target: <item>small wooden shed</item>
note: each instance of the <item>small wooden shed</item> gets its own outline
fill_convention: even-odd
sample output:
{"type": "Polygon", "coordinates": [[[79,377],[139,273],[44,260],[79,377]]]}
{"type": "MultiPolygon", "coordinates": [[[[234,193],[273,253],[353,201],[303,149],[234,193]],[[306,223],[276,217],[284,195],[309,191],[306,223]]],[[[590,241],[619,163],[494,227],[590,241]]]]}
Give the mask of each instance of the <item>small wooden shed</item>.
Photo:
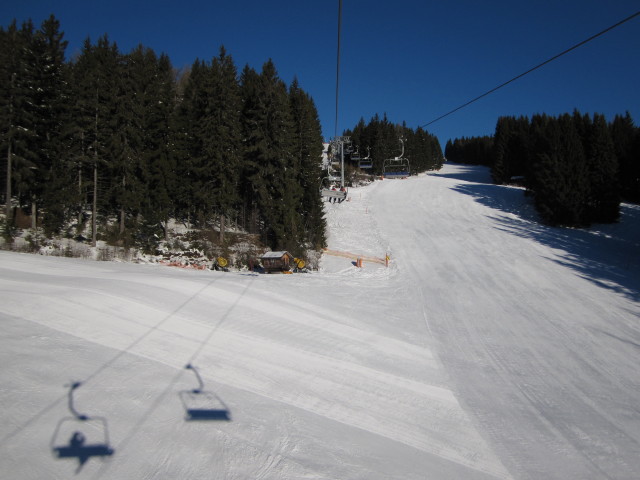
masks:
{"type": "Polygon", "coordinates": [[[294,258],[288,251],[272,251],[264,254],[261,258],[262,265],[266,273],[277,272],[286,272],[290,271],[294,263],[294,258]]]}

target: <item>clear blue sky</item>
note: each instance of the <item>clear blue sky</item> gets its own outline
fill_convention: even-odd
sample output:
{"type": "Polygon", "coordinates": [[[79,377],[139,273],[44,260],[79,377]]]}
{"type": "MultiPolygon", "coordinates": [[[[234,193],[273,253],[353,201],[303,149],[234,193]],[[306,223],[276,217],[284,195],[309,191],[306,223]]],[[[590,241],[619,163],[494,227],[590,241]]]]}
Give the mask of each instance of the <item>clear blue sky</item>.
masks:
{"type": "MultiPolygon", "coordinates": [[[[515,1],[343,0],[338,134],[355,125],[361,116],[367,121],[376,113],[386,113],[390,121],[416,128],[519,74],[639,10],[639,0],[515,1]]],[[[7,0],[0,5],[0,21],[5,28],[11,20],[32,18],[37,27],[52,12],[60,21],[68,43],[67,58],[77,53],[87,35],[94,41],[105,32],[126,53],[140,43],[157,51],[167,53],[176,67],[190,66],[196,58],[211,60],[223,43],[240,71],[246,63],[258,70],[267,59],[272,58],[282,79],[288,83],[295,77],[316,102],[325,137],[333,136],[335,128],[335,98],[338,0],[264,0],[152,1],[7,0]]],[[[440,138],[442,148],[449,138],[493,134],[497,118],[502,115],[560,114],[577,108],[584,113],[603,113],[610,119],[617,113],[630,112],[638,126],[640,122],[640,16],[466,108],[426,128],[440,138]]]]}

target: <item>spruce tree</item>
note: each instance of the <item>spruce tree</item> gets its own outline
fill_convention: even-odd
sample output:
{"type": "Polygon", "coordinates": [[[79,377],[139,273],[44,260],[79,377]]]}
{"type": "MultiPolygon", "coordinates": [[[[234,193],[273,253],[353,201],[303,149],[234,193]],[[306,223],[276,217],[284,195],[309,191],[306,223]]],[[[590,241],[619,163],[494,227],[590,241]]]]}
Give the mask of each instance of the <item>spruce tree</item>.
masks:
{"type": "Polygon", "coordinates": [[[0,100],[1,104],[0,115],[3,154],[7,162],[6,176],[5,205],[8,222],[12,222],[12,200],[14,196],[18,198],[19,205],[23,205],[30,198],[30,191],[34,184],[34,172],[38,155],[36,142],[35,81],[35,72],[30,63],[33,44],[34,29],[31,21],[25,22],[19,30],[14,20],[6,31],[0,32],[2,56],[0,66],[0,100]]]}
{"type": "Polygon", "coordinates": [[[204,159],[204,164],[201,170],[207,190],[204,194],[211,214],[217,213],[219,220],[219,230],[220,242],[224,241],[226,219],[234,217],[238,202],[238,188],[239,166],[241,155],[241,133],[240,118],[241,100],[236,67],[222,45],[218,56],[212,60],[211,68],[209,72],[206,115],[202,122],[202,140],[204,159]]]}
{"type": "Polygon", "coordinates": [[[293,128],[286,85],[279,78],[273,63],[270,59],[263,66],[262,71],[257,79],[251,77],[251,73],[245,69],[243,73],[245,89],[244,121],[245,143],[245,161],[248,167],[250,188],[259,216],[262,221],[261,230],[265,243],[276,249],[296,249],[301,243],[303,229],[295,208],[301,195],[300,187],[296,183],[295,169],[292,151],[292,141],[293,128]],[[250,87],[246,84],[248,79],[255,81],[250,87]]]}
{"type": "Polygon", "coordinates": [[[509,183],[513,177],[517,177],[526,176],[529,163],[530,141],[530,129],[529,120],[525,117],[516,118],[514,117],[500,117],[497,123],[493,141],[493,160],[490,164],[492,177],[494,183],[499,184],[509,183]]]}
{"type": "Polygon", "coordinates": [[[320,162],[323,147],[322,143],[321,128],[316,108],[312,98],[300,88],[296,78],[289,87],[290,102],[293,121],[293,156],[298,168],[298,175],[297,184],[302,188],[302,197],[297,209],[301,216],[304,229],[304,240],[307,245],[316,250],[323,248],[326,244],[325,222],[323,218],[323,207],[319,192],[322,174],[320,162]]]}
{"type": "Polygon", "coordinates": [[[620,194],[624,200],[633,202],[640,203],[640,129],[634,126],[634,122],[628,111],[624,116],[620,115],[615,116],[609,127],[613,143],[616,156],[619,162],[619,174],[620,194]]]}
{"type": "Polygon", "coordinates": [[[113,162],[110,146],[114,132],[117,126],[116,105],[118,82],[116,76],[119,70],[120,55],[116,44],[112,44],[105,34],[100,38],[95,46],[87,38],[80,55],[73,66],[75,109],[76,126],[74,136],[76,150],[86,148],[85,157],[88,161],[91,190],[88,195],[92,205],[92,243],[95,247],[97,239],[98,214],[99,210],[104,214],[114,213],[109,207],[106,196],[108,190],[100,188],[100,172],[103,172],[103,187],[111,177],[113,162]]]}
{"type": "Polygon", "coordinates": [[[168,239],[168,232],[167,227],[170,216],[175,213],[175,205],[174,198],[179,180],[176,176],[176,168],[172,151],[172,120],[176,95],[173,77],[173,69],[167,55],[163,54],[152,65],[154,83],[150,86],[151,90],[146,100],[146,113],[143,125],[145,131],[146,181],[148,195],[143,212],[145,217],[150,224],[159,224],[163,231],[164,239],[168,239]]]}
{"type": "Polygon", "coordinates": [[[259,158],[257,154],[257,147],[258,139],[255,133],[258,127],[256,115],[259,104],[259,74],[246,64],[240,76],[242,107],[241,124],[243,143],[243,157],[241,167],[240,192],[242,203],[243,226],[251,233],[258,233],[260,229],[259,211],[257,202],[258,196],[257,192],[262,189],[262,184],[264,180],[261,175],[259,158]]]}
{"type": "Polygon", "coordinates": [[[538,145],[538,159],[535,170],[536,177],[534,195],[536,207],[543,221],[552,225],[569,226],[583,226],[589,223],[587,203],[590,196],[589,176],[583,146],[573,120],[570,115],[566,114],[556,119],[548,122],[543,130],[539,130],[540,137],[538,145]]]}
{"type": "Polygon", "coordinates": [[[620,201],[618,179],[618,162],[606,121],[603,115],[594,114],[593,123],[589,122],[589,130],[587,136],[587,158],[590,181],[589,220],[598,223],[610,223],[618,220],[620,201]]]}
{"type": "Polygon", "coordinates": [[[109,171],[110,197],[112,212],[117,212],[120,239],[124,241],[127,217],[134,218],[140,213],[147,192],[142,176],[146,169],[144,154],[145,148],[144,135],[147,89],[154,79],[147,76],[152,72],[155,54],[139,46],[127,55],[119,55],[116,62],[114,110],[112,115],[113,131],[108,146],[111,158],[109,171]],[[150,67],[147,66],[147,54],[151,54],[150,67]]]}
{"type": "Polygon", "coordinates": [[[196,60],[186,75],[187,79],[183,80],[184,88],[181,98],[172,119],[171,152],[172,162],[175,166],[177,180],[174,198],[177,217],[189,223],[196,220],[198,209],[196,194],[200,178],[197,172],[203,149],[201,136],[199,132],[201,119],[205,116],[207,103],[205,85],[208,68],[202,60],[196,60]]]}
{"type": "Polygon", "coordinates": [[[13,175],[13,163],[15,152],[14,141],[19,130],[17,116],[20,111],[19,107],[23,102],[18,76],[20,72],[21,57],[20,53],[23,48],[23,39],[14,19],[6,31],[0,26],[0,138],[3,156],[6,160],[6,169],[2,170],[3,178],[2,186],[5,199],[5,212],[8,223],[12,220],[13,175]]]}
{"type": "Polygon", "coordinates": [[[494,135],[494,151],[493,155],[494,159],[491,168],[491,174],[493,182],[499,185],[507,183],[510,177],[509,170],[509,139],[512,134],[513,128],[513,117],[498,117],[494,135]]]}
{"type": "Polygon", "coordinates": [[[46,210],[43,223],[48,233],[60,232],[68,216],[69,209],[73,207],[73,179],[68,173],[71,168],[67,155],[67,126],[70,121],[70,100],[68,66],[65,62],[65,53],[67,42],[63,40],[64,33],[60,31],[60,22],[52,14],[36,33],[33,53],[34,63],[38,73],[37,103],[38,111],[36,126],[39,149],[37,176],[39,184],[33,194],[34,208],[36,201],[41,200],[46,210]]]}

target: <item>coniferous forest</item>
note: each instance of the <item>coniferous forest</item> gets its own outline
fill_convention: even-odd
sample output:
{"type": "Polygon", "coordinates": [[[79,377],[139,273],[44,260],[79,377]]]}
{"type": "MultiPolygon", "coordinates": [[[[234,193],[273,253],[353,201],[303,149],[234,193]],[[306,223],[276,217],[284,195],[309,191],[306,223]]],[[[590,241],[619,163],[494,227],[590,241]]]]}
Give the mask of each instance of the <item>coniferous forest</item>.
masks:
{"type": "Polygon", "coordinates": [[[5,204],[8,231],[19,206],[50,235],[61,234],[71,226],[91,225],[91,240],[106,238],[148,249],[167,234],[168,220],[174,219],[202,229],[210,229],[223,239],[230,225],[260,236],[262,243],[274,249],[286,249],[295,254],[325,246],[325,226],[320,195],[322,140],[320,123],[314,102],[295,80],[288,86],[278,76],[274,63],[269,59],[259,72],[247,65],[240,73],[223,47],[211,61],[196,60],[185,72],[176,72],[169,58],[141,45],[128,53],[122,53],[106,34],[93,43],[87,38],[79,55],[68,62],[65,58],[66,43],[59,22],[53,15],[37,29],[30,21],[0,29],[0,137],[3,161],[0,190],[5,204]]]}
{"type": "MultiPolygon", "coordinates": [[[[226,231],[232,227],[258,235],[264,245],[302,255],[306,249],[319,249],[326,244],[322,202],[318,192],[323,174],[321,170],[322,136],[315,103],[294,78],[289,86],[279,78],[274,62],[267,60],[259,72],[247,65],[240,72],[223,46],[210,61],[197,59],[190,68],[178,72],[167,57],[141,45],[125,54],[105,34],[94,43],[87,38],[79,54],[70,60],[65,59],[66,42],[58,20],[53,15],[37,29],[31,21],[0,28],[0,188],[6,216],[5,234],[10,236],[16,214],[23,211],[49,235],[68,235],[89,229],[91,244],[101,238],[149,250],[167,236],[170,219],[215,233],[223,243],[226,231]]],[[[449,160],[490,166],[494,183],[519,183],[527,186],[542,220],[553,225],[578,226],[618,220],[621,201],[640,202],[640,130],[627,113],[607,123],[601,114],[585,115],[576,112],[559,116],[500,117],[493,136],[456,139],[447,143],[444,156],[449,160]]],[[[400,138],[404,138],[404,157],[410,160],[411,173],[441,168],[444,158],[437,138],[421,128],[412,129],[376,115],[367,123],[363,120],[346,132],[361,156],[369,155],[373,162],[372,174],[381,174],[383,160],[400,156],[400,138]]]]}
{"type": "Polygon", "coordinates": [[[555,117],[542,114],[531,117],[499,117],[493,137],[477,137],[457,139],[447,142],[445,153],[447,160],[490,166],[493,181],[497,184],[519,183],[525,186],[534,199],[534,203],[542,221],[551,225],[577,227],[587,226],[593,223],[610,223],[619,220],[621,201],[640,203],[640,128],[636,127],[629,114],[617,115],[609,124],[601,114],[588,115],[575,111],[555,117]]]}

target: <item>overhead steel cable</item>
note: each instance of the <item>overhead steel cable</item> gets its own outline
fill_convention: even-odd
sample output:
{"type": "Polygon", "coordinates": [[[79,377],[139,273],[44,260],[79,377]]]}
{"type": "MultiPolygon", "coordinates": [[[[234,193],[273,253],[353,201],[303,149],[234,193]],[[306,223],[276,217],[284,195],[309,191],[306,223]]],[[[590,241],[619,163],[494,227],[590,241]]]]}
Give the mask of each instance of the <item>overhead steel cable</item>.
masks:
{"type": "MultiPolygon", "coordinates": [[[[140,432],[141,428],[166,398],[180,379],[184,373],[185,369],[181,368],[176,373],[167,385],[160,393],[139,419],[128,431],[122,440],[116,445],[116,450],[123,451],[136,434],[140,432]]],[[[253,276],[250,281],[246,284],[231,306],[227,310],[214,324],[205,338],[201,340],[199,340],[194,352],[188,360],[187,364],[191,369],[195,360],[209,343],[215,333],[240,303],[255,280],[253,276]]],[[[106,461],[95,474],[91,479],[94,480],[102,477],[107,470],[111,468],[112,464],[106,461]]],[[[212,280],[193,296],[181,305],[180,309],[188,303],[210,285],[215,280],[212,280]]]]}
{"type": "Polygon", "coordinates": [[[336,88],[335,111],[335,116],[334,137],[337,137],[338,123],[338,116],[339,94],[339,85],[340,63],[341,24],[342,0],[339,0],[338,11],[338,24],[337,47],[337,55],[336,78],[336,88]]]}
{"type": "Polygon", "coordinates": [[[426,127],[462,109],[486,96],[511,83],[545,65],[570,52],[595,39],[640,15],[640,10],[613,25],[571,47],[522,73],[511,79],[454,109],[447,113],[419,127],[423,128],[426,127]]]}
{"type": "MultiPolygon", "coordinates": [[[[104,371],[113,366],[117,361],[130,352],[153,333],[161,330],[162,325],[171,319],[187,305],[197,297],[211,285],[220,278],[214,278],[200,288],[171,312],[154,325],[145,330],[143,334],[138,337],[125,347],[120,349],[111,359],[107,361],[80,382],[84,385],[91,381],[98,376],[104,371]]],[[[34,422],[38,420],[69,396],[65,393],[21,424],[4,436],[0,438],[0,445],[23,430],[34,422]]]]}

